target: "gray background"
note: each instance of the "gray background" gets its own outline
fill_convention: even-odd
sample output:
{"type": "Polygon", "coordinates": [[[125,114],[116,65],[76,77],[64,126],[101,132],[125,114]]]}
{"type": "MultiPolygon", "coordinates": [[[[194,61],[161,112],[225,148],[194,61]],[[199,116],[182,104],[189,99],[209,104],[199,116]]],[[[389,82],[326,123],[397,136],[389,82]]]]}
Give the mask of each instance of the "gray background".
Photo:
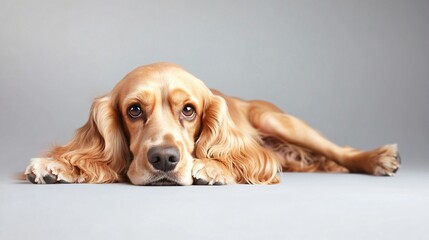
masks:
{"type": "Polygon", "coordinates": [[[428,168],[429,110],[429,1],[20,1],[0,1],[0,9],[0,239],[72,239],[77,237],[91,239],[157,238],[186,239],[197,237],[204,239],[274,238],[329,239],[406,238],[423,239],[429,220],[428,168]],[[337,143],[367,149],[388,143],[398,143],[404,164],[396,178],[379,178],[357,175],[315,174],[282,174],[283,182],[275,186],[248,186],[168,188],[148,188],[120,184],[102,185],[70,185],[40,186],[13,183],[9,176],[24,169],[30,158],[38,155],[55,143],[65,143],[87,119],[92,99],[107,92],[127,73],[137,66],[165,60],[179,64],[204,81],[208,86],[245,99],[264,99],[274,102],[284,110],[303,119],[337,143]]]}

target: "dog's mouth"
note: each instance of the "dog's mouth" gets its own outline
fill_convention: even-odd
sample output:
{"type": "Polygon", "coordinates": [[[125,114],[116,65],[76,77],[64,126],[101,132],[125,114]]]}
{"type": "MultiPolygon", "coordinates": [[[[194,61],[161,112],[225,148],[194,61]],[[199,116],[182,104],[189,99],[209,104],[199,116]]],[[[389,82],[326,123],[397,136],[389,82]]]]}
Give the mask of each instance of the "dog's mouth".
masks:
{"type": "Polygon", "coordinates": [[[162,178],[162,179],[157,180],[153,182],[146,184],[146,186],[180,186],[182,185],[177,182],[166,178],[162,178]]]}

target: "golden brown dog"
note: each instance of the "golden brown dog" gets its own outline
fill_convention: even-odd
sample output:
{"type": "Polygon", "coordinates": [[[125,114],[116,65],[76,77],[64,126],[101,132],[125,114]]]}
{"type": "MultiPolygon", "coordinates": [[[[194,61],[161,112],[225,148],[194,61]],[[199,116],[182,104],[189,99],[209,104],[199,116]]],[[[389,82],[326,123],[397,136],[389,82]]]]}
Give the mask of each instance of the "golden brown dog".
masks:
{"type": "Polygon", "coordinates": [[[112,92],[94,101],[88,122],[78,130],[72,140],[66,145],[56,147],[42,158],[33,158],[25,172],[28,180],[34,183],[107,183],[128,180],[137,185],[172,185],[248,183],[255,184],[270,184],[280,182],[277,174],[280,170],[310,172],[316,171],[333,172],[353,172],[391,176],[398,170],[400,163],[396,145],[386,145],[370,151],[362,151],[348,147],[340,147],[326,139],[299,119],[284,113],[271,103],[260,101],[247,101],[223,95],[219,92],[208,88],[198,79],[178,66],[166,63],[158,63],[137,68],[116,85],[112,92]]]}

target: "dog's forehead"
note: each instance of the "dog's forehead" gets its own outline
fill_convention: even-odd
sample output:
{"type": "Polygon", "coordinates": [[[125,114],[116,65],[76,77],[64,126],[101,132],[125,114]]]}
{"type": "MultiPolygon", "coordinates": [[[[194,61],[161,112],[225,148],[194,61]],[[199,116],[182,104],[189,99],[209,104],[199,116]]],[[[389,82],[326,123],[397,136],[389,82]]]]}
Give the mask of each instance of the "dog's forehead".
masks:
{"type": "Polygon", "coordinates": [[[155,91],[156,90],[161,90],[173,91],[177,89],[185,89],[189,91],[193,94],[204,94],[208,89],[203,82],[182,68],[176,65],[167,63],[158,63],[140,67],[127,74],[117,85],[114,90],[123,94],[129,94],[135,92],[139,92],[143,90],[155,91]]]}

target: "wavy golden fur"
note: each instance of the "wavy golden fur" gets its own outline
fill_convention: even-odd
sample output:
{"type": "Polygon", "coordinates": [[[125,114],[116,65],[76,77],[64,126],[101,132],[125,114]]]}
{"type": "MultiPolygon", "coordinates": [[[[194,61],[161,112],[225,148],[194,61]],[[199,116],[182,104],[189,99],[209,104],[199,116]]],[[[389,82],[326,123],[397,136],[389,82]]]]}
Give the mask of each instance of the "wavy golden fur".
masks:
{"type": "Polygon", "coordinates": [[[72,140],[67,145],[54,147],[49,153],[40,158],[33,158],[25,173],[32,183],[55,183],[59,182],[80,183],[108,183],[128,180],[135,185],[172,185],[248,183],[253,184],[271,184],[279,182],[278,171],[294,171],[357,172],[378,175],[393,175],[399,167],[400,163],[396,145],[388,145],[369,151],[362,151],[348,147],[340,147],[329,141],[299,119],[284,113],[271,103],[260,101],[246,101],[224,95],[215,90],[210,90],[199,80],[177,65],[165,63],[158,63],[137,68],[121,80],[110,93],[94,101],[88,122],[78,130],[72,140]]]}

